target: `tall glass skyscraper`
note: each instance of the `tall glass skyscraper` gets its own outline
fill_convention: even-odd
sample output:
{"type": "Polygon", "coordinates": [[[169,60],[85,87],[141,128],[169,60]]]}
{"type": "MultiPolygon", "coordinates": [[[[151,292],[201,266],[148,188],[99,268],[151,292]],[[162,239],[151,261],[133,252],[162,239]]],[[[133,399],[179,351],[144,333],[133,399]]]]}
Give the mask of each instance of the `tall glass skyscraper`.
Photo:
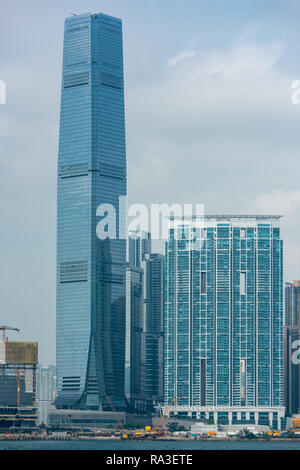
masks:
{"type": "Polygon", "coordinates": [[[99,239],[96,234],[96,226],[100,219],[96,214],[97,207],[102,204],[110,204],[115,207],[117,219],[124,223],[125,213],[119,206],[119,196],[126,196],[126,164],[122,31],[122,20],[103,14],[85,14],[68,18],[65,22],[63,60],[60,130],[58,168],[57,249],[57,379],[58,393],[55,403],[58,408],[102,409],[105,392],[116,405],[124,403],[125,317],[125,283],[126,239],[119,239],[119,225],[117,226],[116,239],[99,239]]]}
{"type": "Polygon", "coordinates": [[[279,216],[205,216],[201,227],[192,219],[183,222],[175,221],[166,244],[166,301],[164,347],[164,387],[165,405],[177,396],[176,413],[197,418],[205,418],[222,424],[270,424],[277,428],[283,424],[284,410],[283,401],[283,304],[282,241],[280,237],[279,216]]]}

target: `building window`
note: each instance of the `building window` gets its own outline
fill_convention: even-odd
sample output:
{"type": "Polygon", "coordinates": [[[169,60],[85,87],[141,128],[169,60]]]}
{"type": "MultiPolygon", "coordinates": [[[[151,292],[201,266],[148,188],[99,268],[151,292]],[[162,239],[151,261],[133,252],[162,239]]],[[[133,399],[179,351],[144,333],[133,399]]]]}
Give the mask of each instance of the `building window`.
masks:
{"type": "Polygon", "coordinates": [[[201,272],[201,293],[204,294],[206,293],[206,272],[201,272]]]}
{"type": "Polygon", "coordinates": [[[240,294],[242,295],[246,295],[246,272],[241,272],[240,277],[240,294]]]}

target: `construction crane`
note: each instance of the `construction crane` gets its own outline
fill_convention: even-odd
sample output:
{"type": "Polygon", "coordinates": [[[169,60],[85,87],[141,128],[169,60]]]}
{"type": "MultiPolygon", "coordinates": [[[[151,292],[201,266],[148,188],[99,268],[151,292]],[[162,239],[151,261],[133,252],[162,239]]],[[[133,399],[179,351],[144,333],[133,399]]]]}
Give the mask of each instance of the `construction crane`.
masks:
{"type": "Polygon", "coordinates": [[[120,418],[119,417],[117,412],[108,395],[105,392],[105,396],[110,406],[112,411],[116,418],[119,424],[121,429],[123,430],[124,434],[122,435],[122,439],[128,439],[128,434],[120,418]]]}
{"type": "Polygon", "coordinates": [[[168,417],[170,411],[174,402],[176,402],[175,404],[182,398],[183,394],[178,398],[178,400],[176,396],[173,397],[168,406],[166,410],[162,415],[158,422],[157,422],[153,428],[154,433],[155,432],[157,428],[162,427],[162,424],[165,418],[168,417]]]}
{"type": "Polygon", "coordinates": [[[12,327],[8,326],[2,326],[4,325],[0,326],[0,330],[2,330],[2,337],[3,341],[7,342],[6,341],[8,340],[6,336],[6,330],[11,330],[19,332],[20,330],[17,328],[12,327]]]}
{"type": "MultiPolygon", "coordinates": [[[[14,358],[14,362],[13,364],[15,372],[17,385],[17,405],[19,408],[20,404],[20,388],[21,376],[20,372],[17,367],[17,363],[15,355],[12,349],[11,352],[14,358]]],[[[20,329],[8,326],[0,325],[0,330],[2,330],[2,334],[3,340],[4,342],[8,342],[8,338],[6,336],[6,330],[10,330],[19,332],[21,330],[20,329]]]]}
{"type": "Polygon", "coordinates": [[[173,404],[177,405],[177,404],[183,396],[183,394],[181,394],[180,397],[177,398],[176,396],[173,397],[168,406],[166,410],[162,415],[158,422],[155,425],[152,430],[152,433],[155,434],[160,427],[160,431],[164,425],[165,426],[168,421],[170,416],[170,412],[173,405],[173,404]]]}
{"type": "MultiPolygon", "coordinates": [[[[166,418],[164,422],[161,425],[161,427],[165,426],[165,430],[167,433],[167,427],[166,427],[169,420],[171,416],[171,412],[170,412],[164,417],[166,418]]],[[[176,406],[183,396],[183,393],[179,398],[178,396],[178,400],[176,400],[173,406],[176,407],[176,406]]],[[[172,409],[168,410],[171,411],[171,410],[172,409]]]]}

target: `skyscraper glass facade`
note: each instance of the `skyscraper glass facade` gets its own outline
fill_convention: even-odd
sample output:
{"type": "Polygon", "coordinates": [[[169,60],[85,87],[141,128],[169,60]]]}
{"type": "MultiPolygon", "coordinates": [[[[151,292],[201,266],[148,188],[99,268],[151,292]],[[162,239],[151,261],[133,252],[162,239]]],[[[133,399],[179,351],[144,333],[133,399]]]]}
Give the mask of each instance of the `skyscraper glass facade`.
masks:
{"type": "Polygon", "coordinates": [[[142,266],[144,273],[144,326],[145,348],[145,394],[148,400],[154,402],[163,402],[163,328],[165,297],[165,258],[161,253],[146,254],[142,266]]]}
{"type": "Polygon", "coordinates": [[[151,253],[151,238],[150,233],[141,231],[131,232],[128,238],[128,260],[126,274],[126,330],[125,353],[125,394],[128,402],[129,408],[142,411],[146,408],[145,395],[145,347],[144,324],[144,271],[142,268],[143,261],[147,253],[151,253]]]}
{"type": "Polygon", "coordinates": [[[144,274],[142,269],[137,267],[131,266],[128,262],[126,273],[126,331],[125,354],[125,394],[131,409],[143,409],[144,404],[144,393],[145,359],[143,329],[144,318],[143,315],[144,300],[143,289],[143,282],[144,274]]]}
{"type": "Polygon", "coordinates": [[[165,280],[165,257],[157,253],[151,253],[151,234],[144,232],[134,232],[128,239],[128,261],[126,280],[126,343],[125,374],[125,388],[126,396],[131,407],[141,411],[153,409],[154,404],[163,402],[163,327],[165,280]]]}
{"type": "Polygon", "coordinates": [[[119,225],[117,226],[116,239],[98,239],[95,229],[100,218],[96,215],[97,207],[102,204],[110,204],[115,207],[117,219],[124,223],[125,213],[119,208],[119,196],[126,196],[126,169],[122,26],[121,20],[104,14],[85,14],[65,19],[63,60],[60,130],[58,167],[57,252],[57,381],[58,393],[55,403],[57,407],[67,407],[94,409],[101,409],[104,393],[108,394],[113,402],[122,402],[124,395],[125,316],[125,283],[126,239],[119,239],[119,225]]]}
{"type": "Polygon", "coordinates": [[[248,422],[252,411],[254,421],[260,424],[265,418],[264,412],[273,412],[274,426],[280,425],[278,421],[283,415],[283,316],[282,241],[280,237],[279,216],[205,216],[201,227],[192,220],[182,222],[174,221],[166,247],[166,305],[164,329],[164,389],[165,405],[177,396],[177,411],[184,413],[206,413],[208,419],[210,411],[217,422],[243,421],[241,413],[246,412],[248,422]]]}

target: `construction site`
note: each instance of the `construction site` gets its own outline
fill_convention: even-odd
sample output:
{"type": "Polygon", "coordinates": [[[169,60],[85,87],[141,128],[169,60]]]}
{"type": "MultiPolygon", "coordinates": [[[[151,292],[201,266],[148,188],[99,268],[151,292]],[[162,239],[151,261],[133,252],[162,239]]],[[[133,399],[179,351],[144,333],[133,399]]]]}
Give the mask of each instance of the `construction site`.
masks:
{"type": "Polygon", "coordinates": [[[164,437],[168,434],[167,425],[171,415],[172,407],[175,404],[182,398],[180,396],[176,401],[176,397],[174,397],[165,411],[157,420],[153,426],[148,425],[141,429],[138,429],[135,433],[125,428],[108,396],[106,394],[106,398],[111,406],[112,411],[116,417],[120,426],[121,432],[120,436],[122,440],[127,440],[152,439],[156,439],[160,437],[164,437]]]}
{"type": "MultiPolygon", "coordinates": [[[[221,426],[206,419],[194,420],[190,416],[178,417],[176,412],[182,396],[172,398],[167,406],[158,406],[155,413],[134,413],[125,410],[117,411],[113,401],[108,394],[105,394],[107,409],[103,410],[63,409],[57,409],[53,408],[49,415],[49,425],[44,433],[47,438],[60,439],[75,438],[112,438],[124,441],[137,440],[155,440],[213,438],[225,439],[245,433],[245,430],[253,436],[279,438],[288,437],[286,432],[275,432],[267,426],[253,426],[237,425],[221,426]]],[[[18,328],[1,325],[0,330],[2,336],[0,343],[0,439],[7,439],[8,435],[31,436],[43,436],[43,430],[37,427],[37,386],[38,342],[10,341],[6,335],[7,331],[19,332],[18,328]]],[[[295,416],[290,422],[288,427],[294,438],[300,437],[300,421],[299,416],[295,416]]]]}
{"type": "Polygon", "coordinates": [[[19,332],[18,328],[6,326],[0,326],[2,337],[0,341],[0,430],[25,429],[35,427],[37,417],[36,394],[36,370],[38,362],[38,342],[27,342],[9,341],[6,335],[7,330],[19,332]]]}
{"type": "Polygon", "coordinates": [[[79,436],[96,434],[100,432],[106,436],[114,436],[126,440],[159,439],[165,438],[168,434],[168,424],[175,403],[179,402],[180,398],[177,399],[173,398],[168,407],[162,413],[162,408],[154,417],[152,414],[144,415],[140,413],[130,413],[125,411],[121,412],[116,410],[109,396],[106,393],[105,397],[110,408],[110,411],[83,410],[65,410],[57,409],[52,411],[49,415],[49,429],[58,431],[59,430],[66,432],[72,431],[79,436]]]}

